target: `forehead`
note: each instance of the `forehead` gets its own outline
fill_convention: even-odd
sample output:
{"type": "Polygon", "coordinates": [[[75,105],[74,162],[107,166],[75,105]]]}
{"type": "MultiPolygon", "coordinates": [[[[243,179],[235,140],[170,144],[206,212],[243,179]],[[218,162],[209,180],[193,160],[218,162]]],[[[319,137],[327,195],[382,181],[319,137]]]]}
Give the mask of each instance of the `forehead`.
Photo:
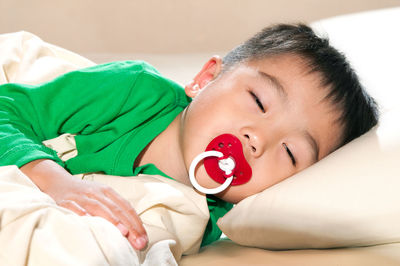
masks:
{"type": "Polygon", "coordinates": [[[315,82],[320,83],[321,79],[321,74],[317,72],[312,72],[310,67],[309,60],[302,56],[292,53],[284,53],[275,55],[267,56],[260,59],[246,61],[243,65],[248,66],[262,70],[272,71],[284,76],[287,75],[292,78],[307,77],[315,82]]]}
{"type": "MultiPolygon", "coordinates": [[[[307,84],[311,87],[317,87],[321,89],[321,93],[325,93],[325,97],[329,92],[329,88],[322,85],[322,74],[317,71],[312,71],[309,60],[300,55],[292,53],[281,53],[283,54],[271,55],[258,59],[254,59],[242,62],[235,65],[224,73],[229,75],[232,74],[234,75],[239,73],[244,74],[247,74],[247,78],[254,78],[258,71],[258,74],[267,74],[271,77],[275,77],[283,83],[302,83],[307,84]]],[[[242,76],[246,79],[246,75],[242,76]]]]}

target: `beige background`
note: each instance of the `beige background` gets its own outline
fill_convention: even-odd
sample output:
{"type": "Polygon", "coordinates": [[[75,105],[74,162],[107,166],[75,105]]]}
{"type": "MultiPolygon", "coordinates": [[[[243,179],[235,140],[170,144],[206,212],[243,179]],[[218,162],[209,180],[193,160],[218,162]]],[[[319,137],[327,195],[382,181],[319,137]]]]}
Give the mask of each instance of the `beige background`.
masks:
{"type": "Polygon", "coordinates": [[[324,18],[356,12],[400,6],[400,0],[278,0],[274,1],[264,0],[70,0],[0,0],[0,33],[5,33],[23,30],[32,32],[44,40],[80,54],[98,63],[116,60],[141,59],[149,62],[159,69],[162,74],[181,83],[189,82],[208,58],[214,54],[223,54],[262,28],[272,23],[285,22],[303,22],[307,23],[324,18]]]}
{"type": "Polygon", "coordinates": [[[105,0],[0,0],[0,33],[24,30],[34,33],[46,40],[79,53],[116,53],[120,54],[141,53],[178,53],[220,51],[225,51],[251,35],[262,27],[274,22],[309,22],[327,17],[359,11],[396,6],[400,6],[400,0],[279,0],[273,1],[261,0],[105,0]]]}

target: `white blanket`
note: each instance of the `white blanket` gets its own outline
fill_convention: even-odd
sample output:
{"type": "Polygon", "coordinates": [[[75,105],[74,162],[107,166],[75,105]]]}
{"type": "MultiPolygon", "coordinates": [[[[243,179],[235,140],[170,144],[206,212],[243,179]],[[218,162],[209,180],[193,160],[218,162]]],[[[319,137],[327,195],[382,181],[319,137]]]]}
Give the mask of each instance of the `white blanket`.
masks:
{"type": "Polygon", "coordinates": [[[207,205],[204,197],[196,193],[193,189],[163,177],[153,176],[143,176],[128,178],[116,177],[94,174],[85,176],[86,179],[92,179],[110,185],[130,201],[137,211],[143,222],[149,237],[149,244],[147,249],[141,252],[135,251],[114,225],[102,218],[87,216],[79,216],[66,209],[57,206],[51,198],[42,192],[15,166],[0,167],[0,265],[36,265],[40,266],[53,265],[175,265],[183,253],[188,254],[198,251],[204,229],[208,219],[207,205]]]}
{"type": "MultiPolygon", "coordinates": [[[[131,202],[144,223],[149,239],[149,244],[146,250],[141,252],[135,251],[114,225],[102,218],[87,216],[81,217],[70,211],[60,207],[47,195],[43,193],[15,166],[0,167],[0,265],[36,265],[40,266],[57,265],[176,265],[182,254],[190,254],[198,251],[209,216],[206,199],[191,188],[172,180],[157,176],[119,177],[91,174],[81,175],[77,177],[104,183],[110,186],[131,202]]],[[[35,84],[51,79],[63,73],[79,68],[93,65],[94,63],[71,52],[45,42],[32,34],[25,32],[0,35],[0,83],[15,82],[35,84]]],[[[60,152],[60,156],[67,160],[69,156],[75,156],[74,148],[66,137],[61,141],[46,143],[60,152]]]]}

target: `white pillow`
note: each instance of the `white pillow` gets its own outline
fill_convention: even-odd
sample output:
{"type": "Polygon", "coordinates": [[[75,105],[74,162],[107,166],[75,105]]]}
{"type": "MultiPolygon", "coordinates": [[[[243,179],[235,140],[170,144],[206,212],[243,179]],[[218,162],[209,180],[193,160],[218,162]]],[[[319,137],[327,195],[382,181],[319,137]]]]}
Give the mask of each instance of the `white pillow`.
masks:
{"type": "Polygon", "coordinates": [[[223,217],[218,222],[219,227],[229,238],[238,243],[244,245],[273,249],[322,248],[370,245],[400,241],[400,170],[400,109],[386,114],[378,127],[322,160],[317,164],[298,174],[256,195],[250,197],[242,201],[223,217]]]}
{"type": "Polygon", "coordinates": [[[28,32],[22,31],[13,33],[0,34],[0,84],[14,82],[28,84],[38,84],[42,82],[50,80],[60,75],[73,70],[94,65],[94,63],[87,59],[63,48],[45,42],[33,34],[28,32]]]}
{"type": "Polygon", "coordinates": [[[400,151],[400,109],[393,108],[400,97],[400,88],[398,84],[400,55],[398,51],[400,44],[398,29],[400,22],[400,8],[390,9],[346,16],[330,19],[316,23],[314,27],[327,31],[333,44],[346,54],[359,74],[368,91],[378,100],[383,112],[380,124],[369,132],[340,149],[306,170],[258,194],[243,200],[217,222],[219,226],[226,236],[238,243],[244,245],[272,249],[324,248],[371,245],[394,242],[400,242],[400,151]]]}
{"type": "Polygon", "coordinates": [[[311,25],[320,35],[324,35],[328,34],[331,44],[344,53],[349,60],[359,76],[361,81],[368,91],[377,99],[384,111],[397,106],[400,95],[400,88],[398,80],[400,73],[400,69],[399,65],[400,59],[400,36],[399,32],[400,20],[400,7],[360,13],[328,19],[316,22],[311,25]]]}

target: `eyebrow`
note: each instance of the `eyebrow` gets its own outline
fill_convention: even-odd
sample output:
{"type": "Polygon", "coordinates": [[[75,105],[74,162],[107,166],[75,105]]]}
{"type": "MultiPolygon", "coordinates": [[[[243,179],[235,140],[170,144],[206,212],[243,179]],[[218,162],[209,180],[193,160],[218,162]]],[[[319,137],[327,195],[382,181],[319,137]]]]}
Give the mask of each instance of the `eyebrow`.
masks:
{"type": "Polygon", "coordinates": [[[314,162],[317,162],[319,157],[319,146],[317,142],[313,136],[306,130],[305,131],[304,129],[303,134],[311,146],[313,151],[313,158],[314,162]]]}
{"type": "Polygon", "coordinates": [[[281,97],[285,100],[287,100],[287,93],[285,89],[276,77],[259,70],[257,72],[260,77],[269,83],[273,85],[273,86],[278,92],[281,97]]]}

